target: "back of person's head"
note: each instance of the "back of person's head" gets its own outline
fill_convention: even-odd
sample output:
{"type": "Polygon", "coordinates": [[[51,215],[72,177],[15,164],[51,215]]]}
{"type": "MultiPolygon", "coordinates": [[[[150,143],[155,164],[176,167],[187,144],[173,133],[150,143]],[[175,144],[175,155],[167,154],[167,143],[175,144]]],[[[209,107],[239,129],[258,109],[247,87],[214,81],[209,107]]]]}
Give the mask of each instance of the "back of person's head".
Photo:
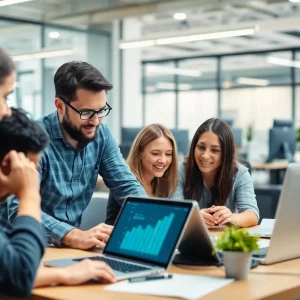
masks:
{"type": "Polygon", "coordinates": [[[76,100],[76,93],[78,89],[83,89],[91,91],[96,93],[100,92],[104,90],[107,92],[113,87],[111,83],[102,75],[98,69],[91,65],[85,62],[77,61],[72,61],[64,64],[58,69],[54,77],[54,81],[56,94],[56,97],[63,97],[67,101],[71,102],[76,100]]]}
{"type": "Polygon", "coordinates": [[[15,67],[13,62],[11,58],[9,56],[4,50],[0,48],[0,84],[2,84],[5,80],[11,73],[15,71],[15,67]]]}
{"type": "Polygon", "coordinates": [[[22,152],[25,154],[32,153],[37,154],[44,150],[47,145],[49,140],[47,135],[45,131],[34,121],[29,119],[21,109],[12,108],[12,114],[10,117],[3,119],[0,123],[0,139],[1,143],[0,152],[0,162],[10,150],[14,150],[18,152],[22,152]]]}
{"type": "Polygon", "coordinates": [[[199,200],[203,182],[201,172],[198,167],[194,157],[194,152],[201,135],[206,132],[213,132],[218,136],[221,146],[221,164],[215,180],[215,185],[218,191],[217,205],[224,205],[229,194],[232,188],[233,178],[236,172],[235,146],[233,133],[229,125],[225,122],[219,119],[211,118],[204,122],[197,130],[192,140],[189,155],[186,157],[185,162],[186,178],[184,192],[185,199],[190,199],[199,200]]]}
{"type": "Polygon", "coordinates": [[[132,171],[143,186],[142,169],[142,165],[140,157],[140,153],[142,153],[147,145],[153,141],[161,137],[165,137],[169,140],[171,144],[173,149],[172,154],[172,162],[169,167],[161,178],[157,178],[155,177],[151,183],[153,191],[154,196],[161,197],[168,197],[172,195],[175,191],[177,186],[178,166],[178,158],[177,147],[176,142],[172,133],[164,126],[160,124],[151,124],[142,129],[136,137],[134,141],[128,156],[127,162],[132,171]]]}

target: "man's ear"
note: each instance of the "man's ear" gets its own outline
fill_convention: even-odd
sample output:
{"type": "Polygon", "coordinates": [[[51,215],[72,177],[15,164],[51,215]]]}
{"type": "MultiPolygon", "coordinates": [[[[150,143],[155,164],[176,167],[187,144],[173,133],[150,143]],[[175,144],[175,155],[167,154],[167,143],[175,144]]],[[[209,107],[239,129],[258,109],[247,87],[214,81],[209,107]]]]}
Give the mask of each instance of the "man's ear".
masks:
{"type": "Polygon", "coordinates": [[[59,98],[55,98],[55,105],[59,114],[59,115],[63,115],[65,110],[65,105],[61,99],[59,98]]]}

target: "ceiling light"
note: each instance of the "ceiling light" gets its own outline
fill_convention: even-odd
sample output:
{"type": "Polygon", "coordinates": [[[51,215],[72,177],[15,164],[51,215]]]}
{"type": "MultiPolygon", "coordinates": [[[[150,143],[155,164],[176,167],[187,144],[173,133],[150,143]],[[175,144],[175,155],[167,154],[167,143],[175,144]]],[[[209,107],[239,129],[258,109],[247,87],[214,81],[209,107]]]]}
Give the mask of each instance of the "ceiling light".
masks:
{"type": "Polygon", "coordinates": [[[0,7],[11,5],[17,4],[20,3],[32,1],[33,0],[4,0],[0,1],[0,7]]]}
{"type": "Polygon", "coordinates": [[[186,14],[184,13],[174,13],[173,16],[174,19],[177,20],[182,21],[186,19],[186,14]]]}
{"type": "Polygon", "coordinates": [[[282,58],[269,56],[268,58],[267,56],[267,62],[272,64],[285,66],[289,67],[300,68],[300,61],[296,61],[282,58]]]}
{"type": "Polygon", "coordinates": [[[205,33],[195,34],[188,34],[177,36],[168,37],[152,39],[147,40],[127,41],[120,42],[119,47],[122,49],[136,48],[143,47],[148,47],[158,45],[163,45],[183,43],[196,41],[207,40],[227,38],[240,36],[244,36],[251,35],[255,34],[258,29],[257,25],[255,28],[249,28],[234,30],[230,30],[218,32],[205,33]]]}
{"type": "Polygon", "coordinates": [[[153,73],[167,74],[176,75],[186,76],[195,77],[199,77],[201,76],[201,72],[199,70],[191,69],[175,68],[171,67],[167,67],[155,65],[147,65],[146,70],[146,72],[153,73]]]}
{"type": "Polygon", "coordinates": [[[232,87],[233,86],[232,82],[228,81],[224,81],[222,84],[222,86],[224,89],[228,89],[232,87]]]}
{"type": "Polygon", "coordinates": [[[288,0],[292,3],[299,3],[300,1],[300,0],[288,0]]]}
{"type": "Polygon", "coordinates": [[[138,41],[126,43],[120,43],[119,46],[120,49],[125,49],[138,48],[154,46],[155,45],[155,41],[153,40],[146,40],[142,41],[138,41]]]}
{"type": "Polygon", "coordinates": [[[17,61],[21,61],[37,59],[47,58],[63,56],[67,56],[72,55],[74,54],[74,50],[70,48],[71,49],[52,50],[38,52],[25,54],[12,56],[12,59],[17,62],[17,61]]]}
{"type": "Polygon", "coordinates": [[[49,32],[48,36],[50,37],[48,38],[54,39],[58,39],[60,37],[60,33],[56,31],[52,31],[50,32],[49,32]]]}
{"type": "MultiPolygon", "coordinates": [[[[165,90],[175,90],[176,86],[175,83],[167,82],[159,82],[154,86],[158,89],[165,90]]],[[[192,88],[191,84],[178,84],[178,89],[181,90],[190,90],[192,88]]]]}
{"type": "Polygon", "coordinates": [[[267,86],[269,84],[269,80],[254,78],[244,77],[240,77],[237,79],[237,83],[247,85],[265,86],[267,86]]]}

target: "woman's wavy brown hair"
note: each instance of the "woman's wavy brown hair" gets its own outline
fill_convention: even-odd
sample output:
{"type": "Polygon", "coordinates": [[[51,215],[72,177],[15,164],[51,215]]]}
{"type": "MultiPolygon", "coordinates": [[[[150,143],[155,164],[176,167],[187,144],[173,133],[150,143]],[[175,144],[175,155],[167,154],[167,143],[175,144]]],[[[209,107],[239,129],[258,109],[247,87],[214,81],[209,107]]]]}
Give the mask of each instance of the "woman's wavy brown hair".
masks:
{"type": "Polygon", "coordinates": [[[143,186],[145,186],[142,174],[142,165],[140,157],[140,153],[142,153],[147,145],[154,140],[161,137],[165,137],[171,142],[173,150],[172,155],[172,161],[169,167],[165,172],[163,176],[159,178],[155,177],[154,178],[151,183],[153,194],[156,197],[169,198],[175,191],[177,186],[178,180],[178,160],[177,147],[176,142],[172,133],[164,126],[160,124],[151,124],[142,129],[137,136],[134,141],[127,159],[127,162],[131,170],[136,177],[143,186]]]}
{"type": "Polygon", "coordinates": [[[184,161],[186,178],[184,186],[184,198],[187,199],[200,200],[203,189],[203,179],[202,174],[198,167],[194,157],[194,151],[200,137],[203,133],[211,131],[218,136],[221,144],[221,160],[222,162],[215,179],[215,185],[213,189],[213,204],[223,206],[226,202],[228,197],[232,190],[233,183],[233,179],[237,171],[237,168],[235,156],[235,148],[234,137],[231,129],[227,123],[219,119],[211,118],[204,122],[197,130],[192,141],[189,154],[184,161]]]}

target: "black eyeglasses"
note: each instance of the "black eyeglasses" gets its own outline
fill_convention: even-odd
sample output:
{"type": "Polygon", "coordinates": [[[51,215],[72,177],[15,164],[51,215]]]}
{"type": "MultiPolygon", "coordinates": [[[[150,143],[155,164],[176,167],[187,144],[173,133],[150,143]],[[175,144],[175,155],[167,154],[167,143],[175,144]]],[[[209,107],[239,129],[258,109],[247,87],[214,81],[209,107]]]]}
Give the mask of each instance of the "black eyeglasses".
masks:
{"type": "Polygon", "coordinates": [[[80,111],[78,110],[74,107],[65,99],[61,97],[57,97],[59,98],[68,106],[71,108],[80,115],[80,119],[84,120],[88,120],[93,118],[96,113],[98,118],[102,118],[108,115],[112,108],[108,103],[106,103],[106,107],[99,110],[100,111],[90,110],[82,110],[80,111]]]}

